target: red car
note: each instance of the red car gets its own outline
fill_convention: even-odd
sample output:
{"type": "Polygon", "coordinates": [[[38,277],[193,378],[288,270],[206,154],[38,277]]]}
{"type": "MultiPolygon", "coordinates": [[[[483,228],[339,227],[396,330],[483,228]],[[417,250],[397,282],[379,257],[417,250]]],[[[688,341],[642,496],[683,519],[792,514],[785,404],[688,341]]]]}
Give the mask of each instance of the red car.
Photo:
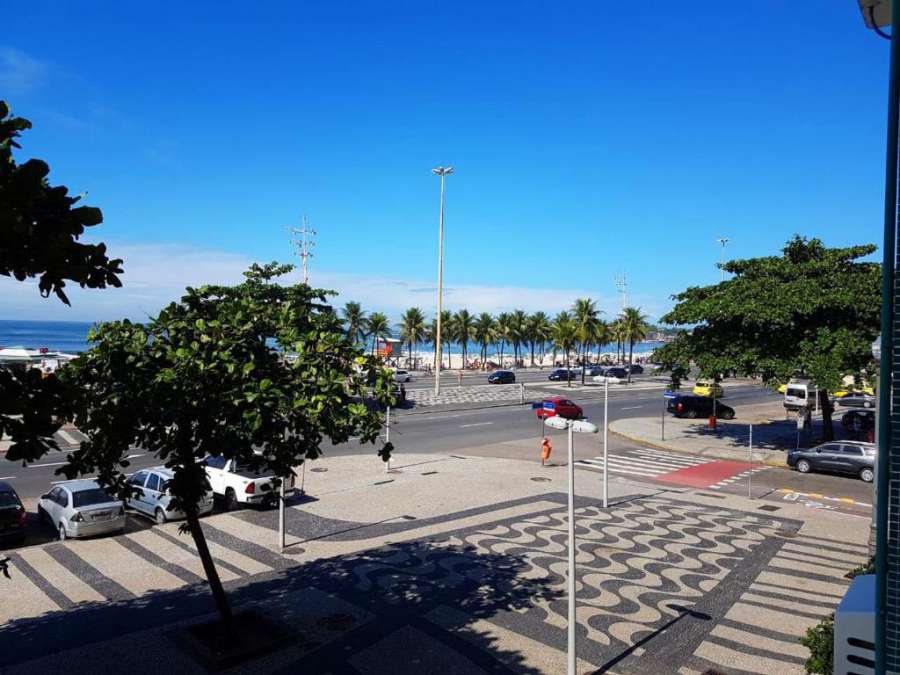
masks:
{"type": "Polygon", "coordinates": [[[571,419],[579,419],[583,417],[583,412],[582,408],[573,402],[561,396],[555,396],[544,399],[541,408],[537,408],[535,412],[538,418],[545,418],[557,415],[564,418],[571,419]]]}

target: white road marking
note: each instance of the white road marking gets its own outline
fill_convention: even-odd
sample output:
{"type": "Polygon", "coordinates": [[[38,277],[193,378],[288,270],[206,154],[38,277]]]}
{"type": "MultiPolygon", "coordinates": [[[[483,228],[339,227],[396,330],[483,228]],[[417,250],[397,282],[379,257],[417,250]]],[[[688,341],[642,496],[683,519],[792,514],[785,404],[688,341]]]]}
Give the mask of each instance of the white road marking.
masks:
{"type": "Polygon", "coordinates": [[[6,476],[4,477],[0,477],[0,480],[8,480],[13,479],[16,477],[14,476],[6,476]]]}
{"type": "Polygon", "coordinates": [[[644,407],[645,406],[634,406],[630,407],[624,407],[620,409],[622,410],[631,410],[640,409],[644,407]]]}
{"type": "MultiPolygon", "coordinates": [[[[90,477],[79,477],[75,479],[71,479],[72,480],[94,480],[98,477],[97,476],[94,476],[90,477]]],[[[66,482],[69,482],[70,479],[62,479],[62,480],[55,481],[51,481],[52,486],[53,485],[66,482]]]]}
{"type": "Polygon", "coordinates": [[[81,443],[73,436],[63,429],[61,427],[57,433],[67,442],[72,445],[77,445],[81,443]]]}
{"type": "Polygon", "coordinates": [[[46,467],[55,466],[59,466],[67,464],[69,462],[54,462],[52,463],[32,464],[26,465],[30,468],[46,467]]]}
{"type": "Polygon", "coordinates": [[[460,428],[476,427],[481,426],[492,425],[495,423],[492,421],[488,421],[490,422],[475,423],[460,425],[460,428]]]}

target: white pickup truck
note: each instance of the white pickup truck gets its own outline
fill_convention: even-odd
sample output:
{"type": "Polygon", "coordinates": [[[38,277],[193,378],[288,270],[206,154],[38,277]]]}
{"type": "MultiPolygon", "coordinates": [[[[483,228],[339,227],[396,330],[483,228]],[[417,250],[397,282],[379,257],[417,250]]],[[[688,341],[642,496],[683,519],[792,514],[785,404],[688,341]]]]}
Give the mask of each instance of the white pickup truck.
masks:
{"type": "MultiPolygon", "coordinates": [[[[275,505],[277,501],[277,478],[272,475],[264,475],[245,467],[241,467],[237,460],[216,456],[209,456],[204,461],[206,473],[211,488],[216,495],[224,498],[226,510],[233,510],[241,503],[275,505]]],[[[289,479],[286,486],[292,486],[293,479],[289,479]]]]}

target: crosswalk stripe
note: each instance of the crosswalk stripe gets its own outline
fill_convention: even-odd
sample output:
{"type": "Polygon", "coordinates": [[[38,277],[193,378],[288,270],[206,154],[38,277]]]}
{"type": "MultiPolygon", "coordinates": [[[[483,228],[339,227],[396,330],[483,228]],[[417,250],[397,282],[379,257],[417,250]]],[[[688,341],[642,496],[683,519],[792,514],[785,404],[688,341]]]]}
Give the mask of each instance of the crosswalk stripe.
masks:
{"type": "Polygon", "coordinates": [[[59,606],[36,584],[17,567],[14,560],[9,563],[11,579],[1,579],[4,600],[0,604],[0,626],[11,621],[34,617],[59,610],[59,606]],[[9,601],[12,597],[15,601],[9,601]]]}
{"type": "Polygon", "coordinates": [[[43,547],[22,548],[18,553],[23,560],[34,568],[40,570],[40,574],[55,588],[74,603],[87,602],[103,602],[106,598],[50,556],[43,547]]]}
{"type": "Polygon", "coordinates": [[[616,459],[615,460],[632,465],[652,467],[668,472],[669,471],[685,468],[683,465],[671,464],[666,462],[643,458],[639,458],[628,456],[610,456],[610,460],[616,459]]]}
{"type": "MultiPolygon", "coordinates": [[[[142,545],[147,549],[156,553],[170,563],[186,570],[201,579],[205,579],[205,572],[198,556],[187,550],[178,546],[156,533],[154,529],[149,529],[127,535],[127,537],[142,545]]],[[[218,567],[217,570],[221,580],[225,582],[235,579],[237,575],[222,567],[218,567]]]]}
{"type": "Polygon", "coordinates": [[[801,637],[805,632],[807,627],[803,621],[798,621],[797,616],[790,612],[771,609],[748,605],[738,601],[727,611],[724,618],[747,625],[778,632],[788,636],[801,637]]]}
{"type": "Polygon", "coordinates": [[[57,433],[70,445],[77,445],[81,442],[72,435],[64,429],[60,428],[57,433]]]}
{"type": "MultiPolygon", "coordinates": [[[[609,469],[610,472],[623,473],[648,477],[655,477],[659,475],[659,473],[651,470],[631,469],[620,467],[610,462],[609,469]]],[[[598,462],[594,460],[579,460],[575,464],[592,468],[603,469],[603,462],[598,462]]]]}
{"type": "Polygon", "coordinates": [[[715,626],[710,633],[710,635],[748,646],[752,648],[763,649],[773,653],[783,653],[805,658],[809,655],[808,648],[797,642],[779,640],[720,624],[715,626]]]}
{"type": "Polygon", "coordinates": [[[710,460],[690,457],[684,457],[667,453],[642,449],[636,449],[632,451],[639,455],[657,459],[661,461],[666,461],[671,463],[689,465],[707,464],[710,460]]]}
{"type": "Polygon", "coordinates": [[[170,573],[155,566],[118,543],[115,538],[91,540],[87,545],[79,546],[83,541],[69,547],[72,552],[97,570],[107,578],[117,583],[131,593],[137,596],[156,590],[170,590],[182,587],[183,581],[170,573]]]}

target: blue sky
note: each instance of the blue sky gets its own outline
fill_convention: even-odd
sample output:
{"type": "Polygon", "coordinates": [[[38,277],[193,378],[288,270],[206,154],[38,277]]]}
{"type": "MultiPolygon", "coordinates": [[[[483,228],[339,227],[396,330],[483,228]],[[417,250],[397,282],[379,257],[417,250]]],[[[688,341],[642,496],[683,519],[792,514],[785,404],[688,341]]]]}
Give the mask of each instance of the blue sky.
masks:
{"type": "Polygon", "coordinates": [[[125,289],[74,294],[72,309],[39,298],[34,288],[0,282],[0,314],[3,318],[104,319],[151,314],[187,284],[234,279],[249,261],[288,258],[285,228],[307,213],[319,233],[311,281],[396,316],[404,306],[434,307],[438,182],[429,169],[442,163],[457,168],[447,185],[446,304],[480,310],[565,308],[575,296],[592,295],[609,314],[617,310],[613,275],[627,272],[630,301],[655,318],[671,304],[668,296],[688,286],[717,281],[718,236],[729,236],[728,255],[747,257],[774,253],[794,233],[821,237],[830,245],[880,241],[888,43],[865,29],[854,2],[666,2],[366,3],[83,3],[33,0],[16,6],[16,27],[0,40],[0,96],[34,123],[20,156],[49,160],[53,181],[90,194],[86,203],[102,207],[106,222],[92,234],[125,259],[125,289]]]}

